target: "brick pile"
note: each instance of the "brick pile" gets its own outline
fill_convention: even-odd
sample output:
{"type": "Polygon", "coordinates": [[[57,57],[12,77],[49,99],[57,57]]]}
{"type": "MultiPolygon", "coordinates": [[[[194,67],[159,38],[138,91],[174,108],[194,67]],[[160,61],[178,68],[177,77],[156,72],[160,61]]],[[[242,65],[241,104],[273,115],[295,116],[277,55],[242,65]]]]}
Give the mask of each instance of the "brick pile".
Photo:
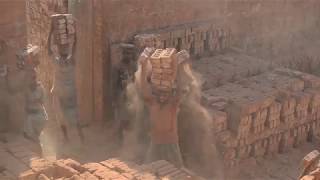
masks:
{"type": "Polygon", "coordinates": [[[239,162],[250,157],[259,157],[271,154],[285,152],[293,147],[297,147],[307,141],[312,141],[312,137],[318,134],[319,130],[319,96],[320,78],[307,74],[296,71],[285,69],[276,69],[276,70],[251,77],[247,79],[232,83],[228,83],[215,89],[209,89],[204,92],[204,103],[211,112],[214,124],[214,133],[218,140],[218,146],[223,154],[227,166],[231,166],[235,165],[239,162]]]}
{"type": "Polygon", "coordinates": [[[97,163],[91,163],[81,164],[71,159],[58,160],[54,162],[46,161],[48,160],[40,159],[34,160],[31,164],[31,169],[24,172],[20,175],[19,179],[22,180],[50,179],[69,180],[83,180],[87,179],[94,180],[112,179],[125,180],[133,179],[140,180],[153,180],[166,178],[171,179],[179,179],[183,180],[192,179],[203,179],[195,175],[187,169],[179,169],[175,167],[171,164],[165,161],[157,161],[149,164],[141,165],[113,158],[108,160],[97,163]]]}

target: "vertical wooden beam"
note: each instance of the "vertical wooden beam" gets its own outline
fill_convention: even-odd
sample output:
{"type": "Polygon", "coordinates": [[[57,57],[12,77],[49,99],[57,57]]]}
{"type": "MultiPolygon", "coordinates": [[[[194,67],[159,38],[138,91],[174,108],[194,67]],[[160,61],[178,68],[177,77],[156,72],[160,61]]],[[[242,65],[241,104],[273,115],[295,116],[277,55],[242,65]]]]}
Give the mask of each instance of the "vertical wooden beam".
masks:
{"type": "Polygon", "coordinates": [[[102,122],[104,115],[104,90],[103,86],[104,82],[103,75],[105,64],[104,66],[103,50],[104,46],[103,39],[104,35],[103,34],[103,12],[102,1],[100,0],[93,0],[93,24],[94,28],[93,33],[94,33],[93,42],[92,47],[93,45],[93,70],[94,68],[93,74],[94,84],[93,82],[94,100],[94,120],[97,122],[102,122]]]}
{"type": "Polygon", "coordinates": [[[103,60],[103,100],[104,104],[103,105],[104,114],[103,120],[105,121],[109,121],[112,117],[113,112],[111,88],[112,88],[111,83],[111,68],[112,70],[111,61],[111,51],[110,47],[111,41],[111,35],[112,37],[109,27],[111,19],[110,20],[109,12],[107,7],[110,7],[110,1],[101,0],[101,7],[103,11],[101,12],[102,16],[102,21],[103,25],[102,32],[102,42],[103,50],[102,48],[103,60]]]}
{"type": "Polygon", "coordinates": [[[85,123],[90,123],[94,118],[94,108],[93,75],[94,68],[93,65],[93,48],[92,44],[93,40],[93,4],[91,0],[77,1],[79,0],[70,0],[69,3],[69,10],[74,16],[76,20],[77,35],[77,39],[76,56],[75,54],[76,62],[76,72],[77,94],[79,117],[80,122],[85,123]]]}

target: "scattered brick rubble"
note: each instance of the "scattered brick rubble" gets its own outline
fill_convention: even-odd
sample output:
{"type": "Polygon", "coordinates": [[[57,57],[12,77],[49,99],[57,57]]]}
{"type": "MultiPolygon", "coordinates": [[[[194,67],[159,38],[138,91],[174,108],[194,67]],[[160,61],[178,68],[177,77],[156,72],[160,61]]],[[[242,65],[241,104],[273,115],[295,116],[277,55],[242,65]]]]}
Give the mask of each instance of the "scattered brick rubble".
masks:
{"type": "Polygon", "coordinates": [[[260,157],[266,155],[285,152],[292,147],[297,147],[301,144],[307,141],[311,141],[314,136],[318,135],[320,125],[319,120],[319,116],[320,78],[315,76],[287,69],[278,69],[232,83],[228,83],[222,86],[204,91],[204,96],[203,101],[210,111],[213,117],[214,126],[213,129],[218,141],[218,147],[223,154],[225,160],[226,166],[233,166],[237,164],[242,160],[252,157],[260,157]]]}
{"type": "Polygon", "coordinates": [[[166,177],[168,179],[179,179],[183,180],[192,179],[202,179],[186,169],[177,169],[171,164],[165,161],[157,161],[150,164],[142,165],[141,166],[134,163],[124,161],[117,159],[111,159],[97,163],[91,163],[81,164],[71,159],[57,160],[59,161],[52,162],[42,159],[36,159],[31,164],[31,169],[24,172],[19,176],[20,180],[54,179],[65,180],[100,180],[110,180],[108,179],[127,180],[131,179],[134,180],[151,180],[162,179],[166,177]]]}

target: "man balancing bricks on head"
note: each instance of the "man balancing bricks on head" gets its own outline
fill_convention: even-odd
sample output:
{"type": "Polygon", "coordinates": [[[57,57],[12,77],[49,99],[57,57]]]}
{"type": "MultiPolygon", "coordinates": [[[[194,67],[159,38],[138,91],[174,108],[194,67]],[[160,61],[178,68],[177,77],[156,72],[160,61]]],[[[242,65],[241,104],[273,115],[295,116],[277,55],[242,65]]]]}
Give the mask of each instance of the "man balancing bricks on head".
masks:
{"type": "Polygon", "coordinates": [[[147,156],[147,161],[150,162],[157,160],[166,160],[174,164],[179,167],[183,166],[183,162],[178,142],[179,142],[177,127],[177,116],[179,109],[181,93],[178,93],[176,85],[178,64],[177,57],[177,53],[174,48],[160,49],[154,50],[150,48],[146,48],[140,57],[139,62],[141,66],[141,80],[142,94],[145,102],[149,110],[151,128],[151,142],[147,156]]]}
{"type": "Polygon", "coordinates": [[[81,124],[80,124],[77,109],[77,105],[75,73],[75,68],[76,60],[75,56],[76,46],[76,24],[72,14],[56,14],[51,16],[52,23],[48,41],[48,52],[54,61],[54,74],[53,82],[51,90],[52,99],[51,116],[58,122],[62,132],[65,142],[69,142],[69,137],[71,133],[77,131],[77,135],[82,142],[84,141],[84,137],[81,124]]]}

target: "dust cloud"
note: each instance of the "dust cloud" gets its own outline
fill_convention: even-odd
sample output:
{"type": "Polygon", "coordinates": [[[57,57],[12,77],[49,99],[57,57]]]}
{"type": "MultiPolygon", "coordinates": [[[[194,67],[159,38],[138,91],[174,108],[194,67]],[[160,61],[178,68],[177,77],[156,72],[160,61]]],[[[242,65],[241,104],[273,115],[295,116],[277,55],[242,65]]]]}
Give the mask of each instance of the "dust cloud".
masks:
{"type": "MultiPolygon", "coordinates": [[[[223,160],[216,147],[215,139],[212,134],[213,125],[211,116],[207,110],[201,104],[201,76],[198,74],[192,71],[190,64],[185,63],[178,67],[177,82],[177,91],[183,95],[178,116],[178,130],[180,142],[179,142],[185,164],[188,167],[203,174],[220,179],[224,179],[223,170],[223,160]]],[[[126,91],[128,99],[127,105],[127,109],[130,114],[132,127],[131,131],[125,136],[125,149],[121,150],[122,156],[126,156],[127,158],[138,157],[142,160],[148,145],[148,112],[142,99],[141,90],[141,65],[139,65],[135,75],[135,81],[128,85],[126,91]]]]}

